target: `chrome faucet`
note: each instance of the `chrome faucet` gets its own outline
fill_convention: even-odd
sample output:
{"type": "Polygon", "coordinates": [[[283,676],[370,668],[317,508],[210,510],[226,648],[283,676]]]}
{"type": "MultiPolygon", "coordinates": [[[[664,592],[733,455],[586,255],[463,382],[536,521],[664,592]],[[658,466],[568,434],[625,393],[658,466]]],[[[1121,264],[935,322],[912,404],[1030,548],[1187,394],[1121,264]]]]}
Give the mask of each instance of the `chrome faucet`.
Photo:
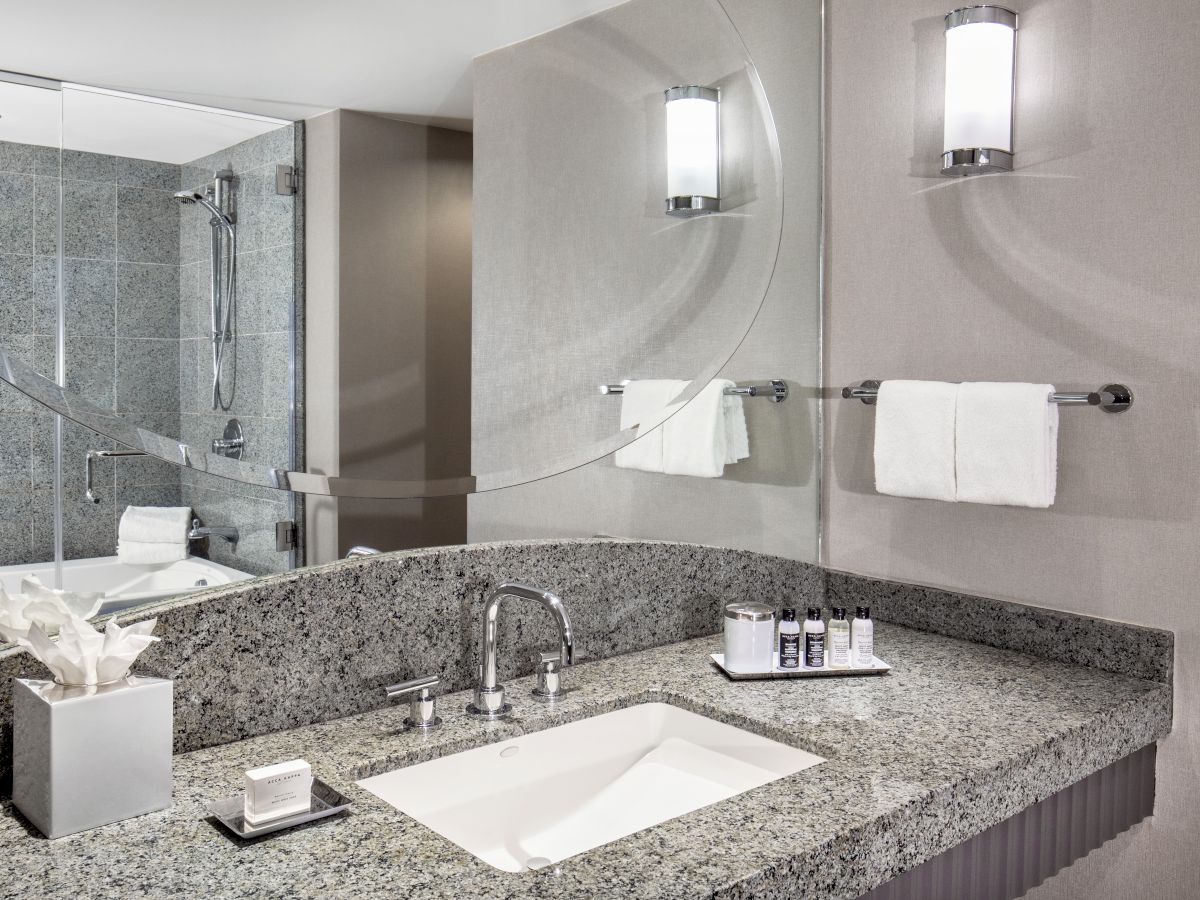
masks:
{"type": "Polygon", "coordinates": [[[187,536],[188,540],[198,540],[210,537],[221,537],[236,547],[240,537],[239,528],[232,526],[201,526],[199,519],[195,518],[192,521],[192,526],[187,536]]]}
{"type": "Polygon", "coordinates": [[[490,594],[484,605],[482,621],[481,658],[479,681],[475,690],[474,701],[467,706],[467,713],[490,720],[505,718],[511,713],[513,707],[504,700],[504,686],[498,683],[497,662],[498,616],[502,598],[511,596],[536,601],[549,611],[557,623],[560,634],[559,660],[564,667],[573,664],[573,635],[571,623],[564,605],[560,598],[552,592],[519,583],[503,583],[490,594]]]}
{"type": "Polygon", "coordinates": [[[381,554],[381,551],[372,547],[361,545],[356,545],[349,550],[344,558],[348,560],[381,554]]]}

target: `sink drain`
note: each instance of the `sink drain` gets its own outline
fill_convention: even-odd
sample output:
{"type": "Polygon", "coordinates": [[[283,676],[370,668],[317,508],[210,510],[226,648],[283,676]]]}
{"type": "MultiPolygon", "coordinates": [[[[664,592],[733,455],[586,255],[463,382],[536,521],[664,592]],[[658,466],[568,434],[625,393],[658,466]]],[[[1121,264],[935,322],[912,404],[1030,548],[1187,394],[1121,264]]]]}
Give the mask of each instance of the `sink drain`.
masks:
{"type": "Polygon", "coordinates": [[[541,857],[535,857],[529,859],[526,864],[527,868],[533,871],[537,871],[554,876],[561,876],[563,872],[562,866],[547,858],[541,857]]]}

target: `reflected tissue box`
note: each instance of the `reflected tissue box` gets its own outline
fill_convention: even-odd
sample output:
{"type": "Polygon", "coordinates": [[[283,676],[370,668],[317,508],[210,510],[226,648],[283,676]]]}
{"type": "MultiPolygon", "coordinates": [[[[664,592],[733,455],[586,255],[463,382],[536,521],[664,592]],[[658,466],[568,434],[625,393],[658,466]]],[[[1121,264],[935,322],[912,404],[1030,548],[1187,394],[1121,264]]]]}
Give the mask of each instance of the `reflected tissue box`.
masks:
{"type": "Polygon", "coordinates": [[[173,721],[172,681],[156,678],[129,676],[109,684],[90,687],[67,687],[51,681],[20,679],[13,680],[13,803],[46,837],[57,838],[171,806],[173,721]]]}

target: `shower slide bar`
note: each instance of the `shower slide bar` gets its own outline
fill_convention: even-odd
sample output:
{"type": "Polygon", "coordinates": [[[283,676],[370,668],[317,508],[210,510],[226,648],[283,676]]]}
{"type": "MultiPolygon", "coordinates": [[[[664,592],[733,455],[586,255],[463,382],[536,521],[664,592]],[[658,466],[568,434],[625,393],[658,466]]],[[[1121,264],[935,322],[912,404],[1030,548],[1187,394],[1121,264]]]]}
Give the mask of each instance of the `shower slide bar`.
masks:
{"type": "MultiPolygon", "coordinates": [[[[753,397],[765,397],[776,403],[780,403],[787,399],[789,391],[788,384],[784,380],[773,379],[766,385],[735,386],[725,389],[724,394],[753,397]]],[[[619,395],[624,393],[624,388],[628,381],[617,384],[599,385],[599,392],[603,395],[619,395]]]]}
{"type": "MultiPolygon", "coordinates": [[[[1123,384],[1107,384],[1095,392],[1053,392],[1048,395],[1047,402],[1066,406],[1098,406],[1108,413],[1120,413],[1130,408],[1134,402],[1131,390],[1123,384]]],[[[866,405],[875,405],[881,381],[867,380],[856,386],[844,387],[841,392],[842,399],[857,399],[866,405]]]]}

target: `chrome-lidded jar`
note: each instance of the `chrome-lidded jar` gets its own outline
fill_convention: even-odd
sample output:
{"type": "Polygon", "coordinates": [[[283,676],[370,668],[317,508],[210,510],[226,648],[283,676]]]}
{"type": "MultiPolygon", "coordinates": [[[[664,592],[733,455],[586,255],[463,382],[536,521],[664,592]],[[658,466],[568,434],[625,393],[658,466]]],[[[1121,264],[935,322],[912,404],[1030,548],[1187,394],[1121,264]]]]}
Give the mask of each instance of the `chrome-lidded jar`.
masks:
{"type": "Polygon", "coordinates": [[[724,611],[724,663],[726,669],[736,672],[768,672],[774,667],[775,615],[773,608],[758,602],[734,602],[726,605],[724,611]]]}

